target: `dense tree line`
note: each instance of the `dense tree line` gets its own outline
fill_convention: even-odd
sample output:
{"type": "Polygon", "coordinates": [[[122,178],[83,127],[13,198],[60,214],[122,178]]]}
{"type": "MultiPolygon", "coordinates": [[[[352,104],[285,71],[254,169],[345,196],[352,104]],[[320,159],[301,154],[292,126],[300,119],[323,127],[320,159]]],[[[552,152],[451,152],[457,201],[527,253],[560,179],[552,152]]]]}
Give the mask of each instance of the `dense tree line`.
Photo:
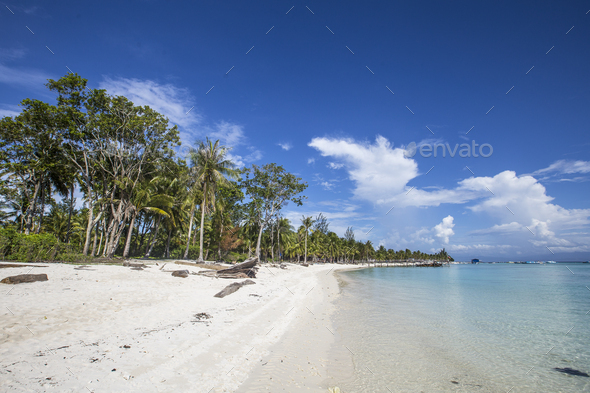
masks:
{"type": "Polygon", "coordinates": [[[435,255],[407,250],[393,251],[356,241],[350,227],[343,238],[330,231],[327,219],[321,214],[317,217],[303,217],[297,230],[282,214],[282,209],[290,202],[298,206],[302,205],[307,184],[275,163],[239,169],[228,158],[229,148],[207,138],[195,144],[186,156],[178,156],[179,137],[177,127],[169,125],[168,119],[147,106],[137,106],[124,97],[110,95],[104,90],[88,89],[86,80],[75,74],[68,74],[58,80],[49,80],[46,86],[58,96],[55,106],[32,98],[23,100],[21,114],[0,120],[0,224],[3,228],[4,239],[0,239],[0,257],[6,257],[11,242],[41,244],[51,239],[84,257],[155,257],[206,260],[241,260],[256,254],[260,259],[347,262],[362,260],[449,259],[444,250],[435,255]],[[79,190],[83,201],[76,201],[75,190],[79,190]]]}

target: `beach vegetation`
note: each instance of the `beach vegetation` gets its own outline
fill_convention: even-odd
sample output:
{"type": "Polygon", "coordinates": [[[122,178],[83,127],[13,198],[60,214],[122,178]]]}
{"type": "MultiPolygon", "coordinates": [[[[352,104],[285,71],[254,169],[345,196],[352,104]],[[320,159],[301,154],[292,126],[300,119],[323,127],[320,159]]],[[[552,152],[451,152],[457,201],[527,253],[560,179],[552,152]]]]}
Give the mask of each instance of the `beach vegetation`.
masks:
{"type": "Polygon", "coordinates": [[[321,213],[314,217],[304,215],[298,228],[282,214],[289,203],[296,207],[304,205],[307,183],[275,162],[239,168],[231,159],[231,147],[207,137],[196,141],[183,155],[177,126],[169,124],[168,119],[148,106],[138,106],[125,97],[111,95],[105,90],[88,88],[87,80],[76,74],[70,73],[57,80],[48,80],[46,87],[57,97],[54,104],[27,98],[21,102],[22,111],[17,115],[0,118],[0,258],[9,260],[86,262],[96,258],[107,260],[114,258],[167,258],[203,261],[220,260],[238,263],[254,255],[261,260],[281,261],[357,263],[361,261],[423,259],[450,260],[444,249],[436,255],[407,250],[394,251],[381,245],[376,249],[370,241],[357,241],[352,226],[340,237],[330,230],[328,217],[321,213]]]}

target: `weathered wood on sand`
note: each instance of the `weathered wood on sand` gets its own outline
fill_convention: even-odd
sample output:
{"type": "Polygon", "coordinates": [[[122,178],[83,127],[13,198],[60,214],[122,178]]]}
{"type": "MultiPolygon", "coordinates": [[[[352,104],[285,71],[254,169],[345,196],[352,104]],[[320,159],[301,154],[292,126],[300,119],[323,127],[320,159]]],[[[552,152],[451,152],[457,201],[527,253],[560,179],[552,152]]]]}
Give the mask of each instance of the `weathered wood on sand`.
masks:
{"type": "Polygon", "coordinates": [[[221,291],[214,295],[214,297],[222,298],[237,291],[238,289],[242,287],[242,286],[255,284],[255,282],[249,279],[239,283],[235,282],[231,284],[226,287],[221,291]]]}
{"type": "Polygon", "coordinates": [[[172,271],[172,276],[176,277],[180,277],[184,278],[188,277],[189,273],[189,271],[187,270],[177,270],[173,272],[172,271]]]}
{"type": "Polygon", "coordinates": [[[39,281],[47,281],[48,279],[47,274],[23,274],[19,275],[7,277],[0,281],[0,283],[9,284],[29,283],[39,281]]]}
{"type": "Polygon", "coordinates": [[[243,276],[239,273],[245,274],[247,277],[254,278],[256,277],[256,264],[258,263],[258,259],[255,257],[247,260],[230,268],[219,270],[217,272],[217,276],[221,278],[240,278],[243,276]]]}

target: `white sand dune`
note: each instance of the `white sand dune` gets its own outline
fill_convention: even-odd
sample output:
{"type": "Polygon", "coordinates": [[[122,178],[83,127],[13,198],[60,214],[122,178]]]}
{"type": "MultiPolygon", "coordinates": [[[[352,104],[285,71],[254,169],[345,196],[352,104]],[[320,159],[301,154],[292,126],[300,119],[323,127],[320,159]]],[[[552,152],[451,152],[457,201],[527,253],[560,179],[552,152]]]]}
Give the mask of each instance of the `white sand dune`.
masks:
{"type": "MultiPolygon", "coordinates": [[[[235,293],[221,299],[212,296],[235,280],[218,279],[195,275],[179,279],[153,265],[140,271],[120,266],[92,265],[84,268],[61,264],[36,264],[30,273],[47,273],[49,281],[13,285],[0,284],[0,329],[0,391],[31,392],[178,392],[327,391],[326,368],[330,362],[328,351],[334,338],[329,316],[333,309],[331,301],[338,294],[338,286],[332,271],[347,267],[326,264],[307,267],[289,265],[288,270],[262,266],[253,285],[244,286],[235,293]],[[211,319],[194,317],[200,313],[207,313],[211,319]]],[[[30,272],[30,267],[0,268],[0,278],[30,272]]],[[[165,269],[201,269],[168,263],[165,269]]]]}

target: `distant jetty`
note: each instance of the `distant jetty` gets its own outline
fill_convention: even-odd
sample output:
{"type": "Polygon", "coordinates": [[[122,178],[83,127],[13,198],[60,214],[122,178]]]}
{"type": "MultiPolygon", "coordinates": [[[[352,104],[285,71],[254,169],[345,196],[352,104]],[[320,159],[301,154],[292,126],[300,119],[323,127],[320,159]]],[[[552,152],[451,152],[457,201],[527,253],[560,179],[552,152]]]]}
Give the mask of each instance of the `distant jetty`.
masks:
{"type": "Polygon", "coordinates": [[[449,262],[432,261],[424,260],[413,260],[415,261],[407,260],[400,261],[371,261],[367,262],[368,266],[379,267],[441,267],[445,265],[449,265],[449,262]]]}

